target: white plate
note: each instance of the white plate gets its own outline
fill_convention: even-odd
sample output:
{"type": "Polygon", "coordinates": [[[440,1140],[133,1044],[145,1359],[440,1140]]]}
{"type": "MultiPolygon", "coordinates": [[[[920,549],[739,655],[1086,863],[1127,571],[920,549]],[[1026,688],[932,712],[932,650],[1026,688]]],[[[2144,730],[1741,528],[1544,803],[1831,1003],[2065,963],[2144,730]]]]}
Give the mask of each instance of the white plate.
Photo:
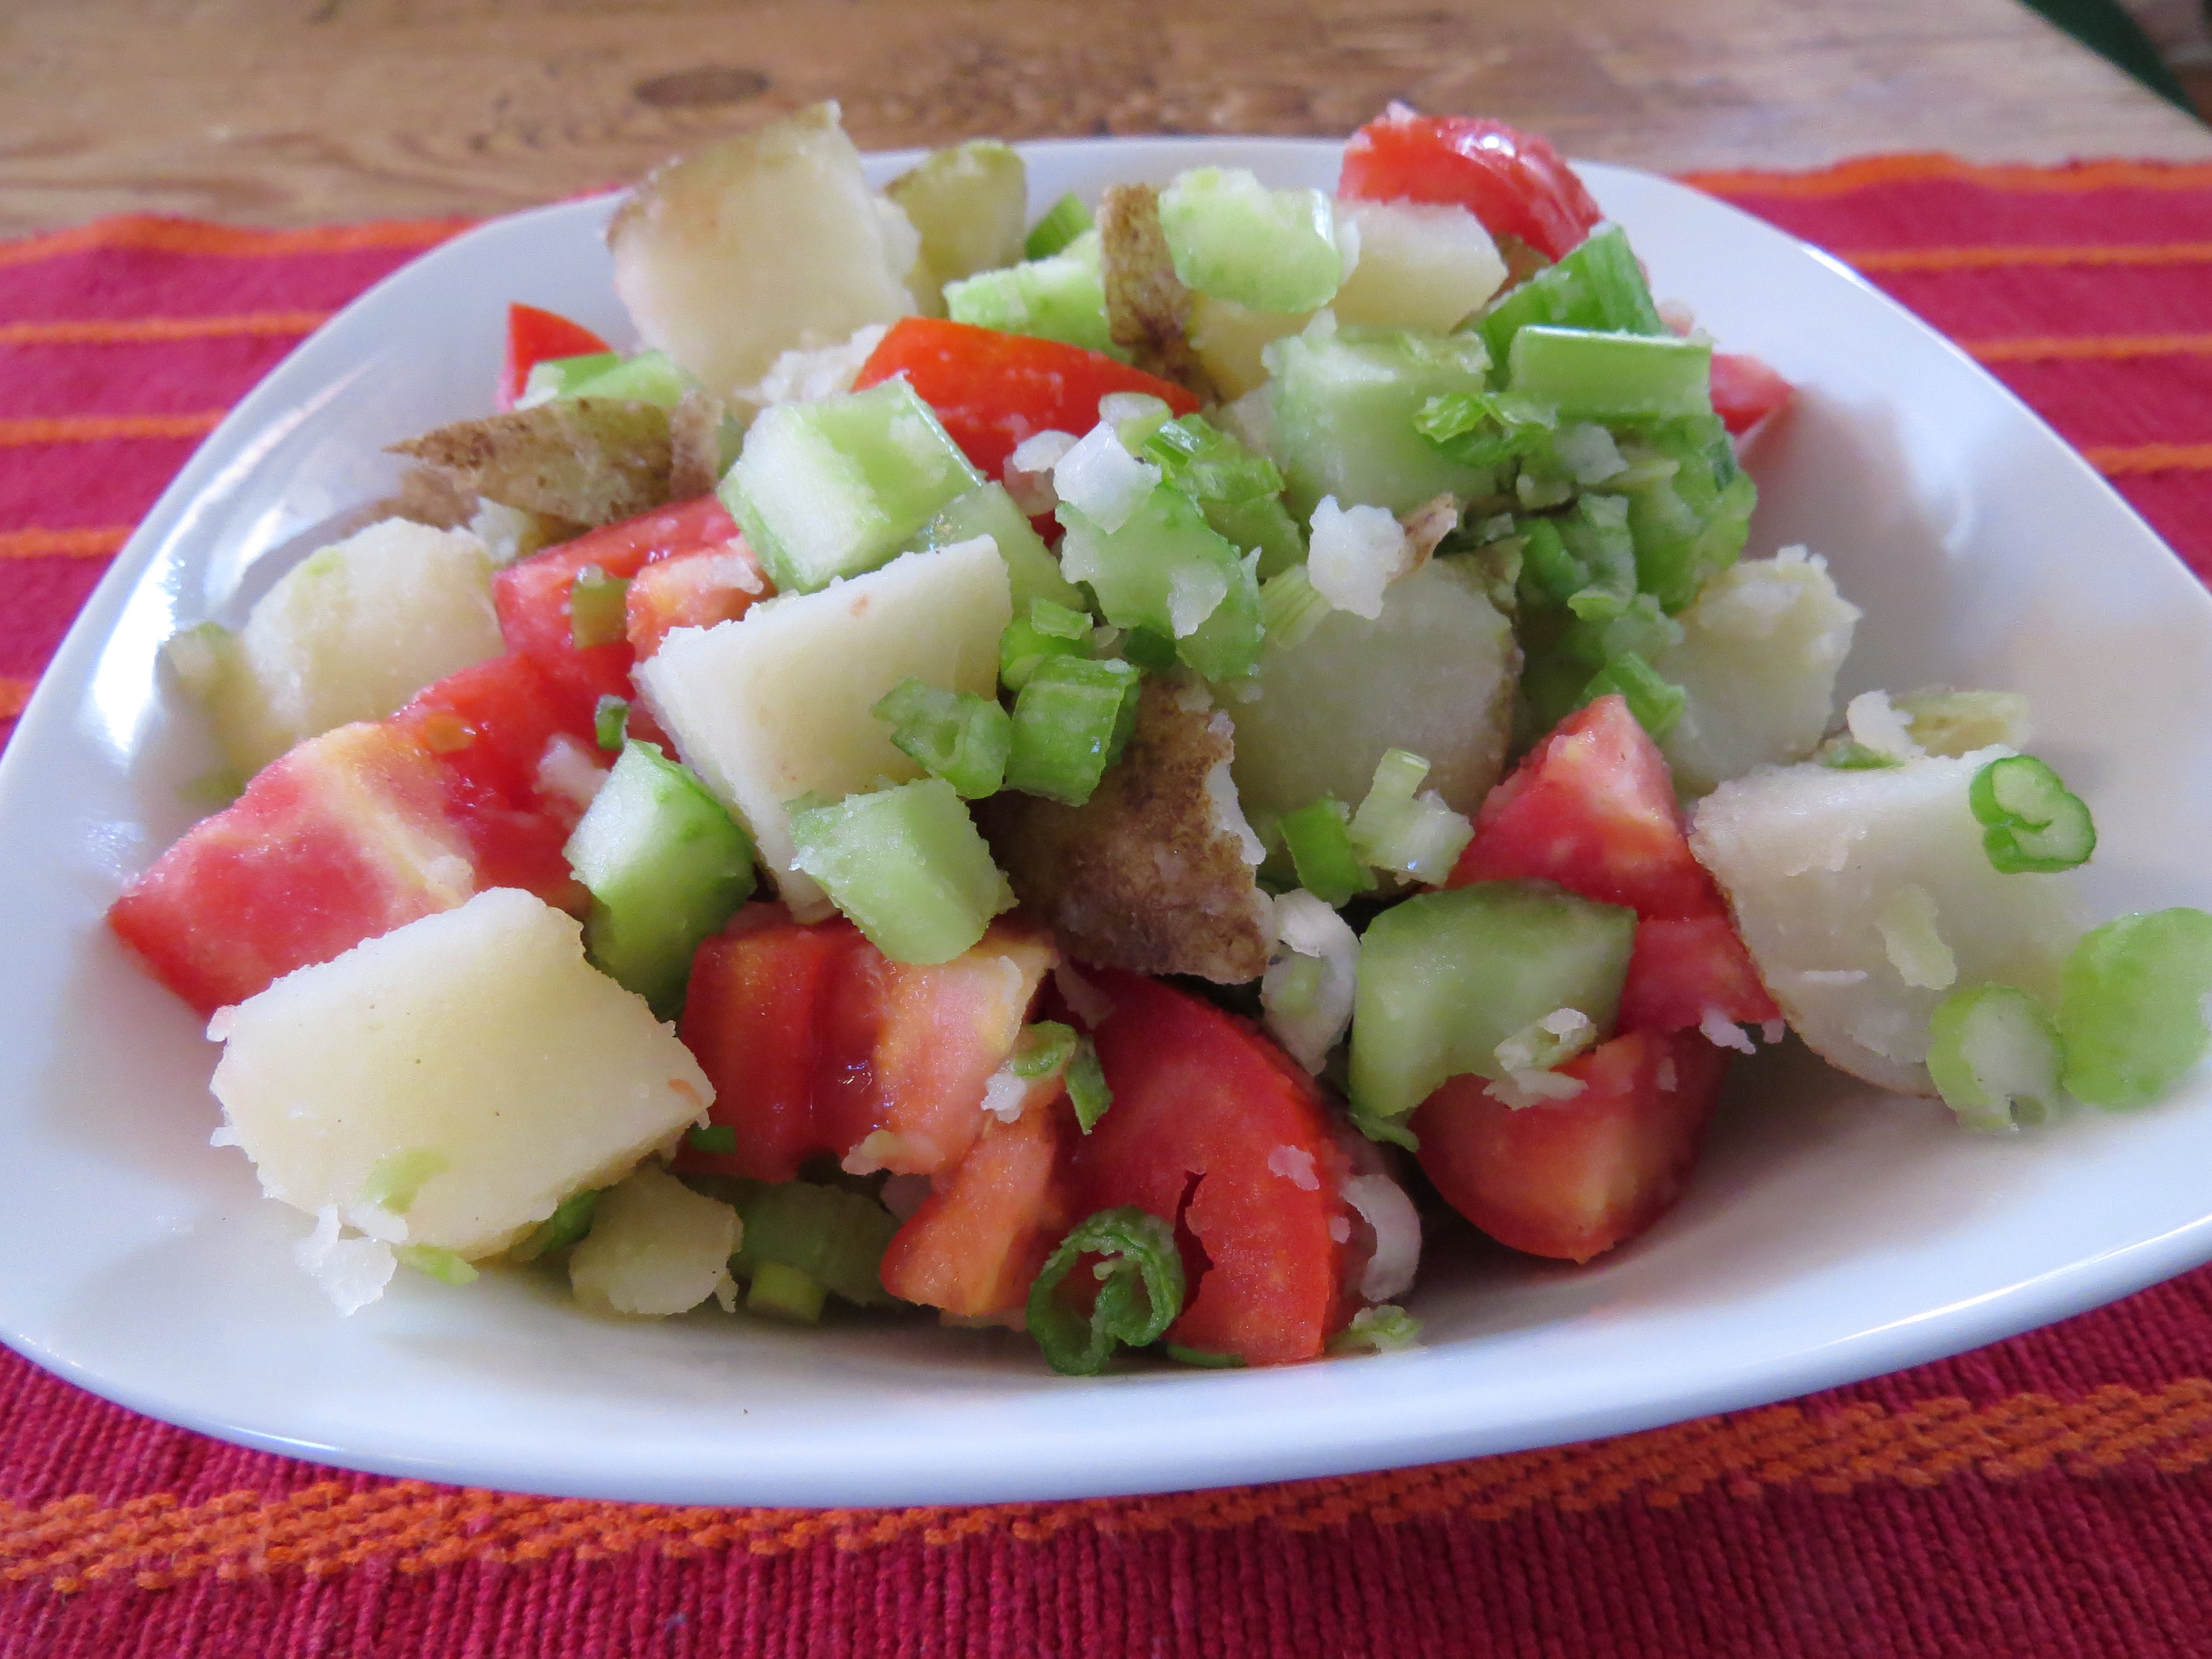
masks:
{"type": "MultiPolygon", "coordinates": [[[[242,612],[301,532],[375,496],[393,476],[382,444],[487,405],[508,300],[540,303],[626,338],[599,237],[605,198],[540,210],[478,228],[392,276],[319,331],[239,406],[170,488],[84,610],[0,763],[0,1337],[39,1363],[127,1407],[246,1444],[373,1471],[554,1493],[681,1502],[871,1504],[1115,1494],[1344,1472],[1561,1443],[1778,1399],[1960,1351],[2111,1299],[2212,1257],[2212,1097],[2200,1079],[2160,1106],[1996,1142],[1958,1133],[1941,1107],[1876,1095],[1788,1052],[1744,1068],[1688,1197],[1644,1239],[1583,1271],[1468,1247],[1431,1264],[1413,1301],[1428,1346],[1408,1354],[1243,1374],[1142,1370],[1091,1382],[1054,1377],[1024,1339],[855,1320],[805,1334],[712,1314],[650,1327],[597,1322],[520,1279],[493,1274],[462,1291],[404,1274],[383,1303],[341,1321],[289,1259],[305,1219],[260,1199],[244,1159],[206,1146],[217,1112],[204,1085],[215,1054],[189,1010],[131,969],[100,924],[104,907],[188,822],[176,791],[211,758],[156,682],[156,647],[178,624],[242,612]]],[[[2087,882],[2098,912],[2212,902],[2212,601],[2136,516],[2034,416],[1968,360],[1839,266],[1737,211],[1657,178],[1592,165],[1584,176],[1647,259],[1659,294],[1686,300],[1724,343],[1762,354],[1802,388],[1802,405],[1763,453],[1753,551],[1810,542],[1866,613],[1846,689],[1945,682],[2025,690],[2036,702],[2045,754],[2093,801],[2105,837],[2087,882]]],[[[1028,150],[1035,201],[1203,162],[1253,166],[1273,183],[1331,185],[1338,152],[1322,143],[1170,141],[1041,144],[1028,150]]]]}

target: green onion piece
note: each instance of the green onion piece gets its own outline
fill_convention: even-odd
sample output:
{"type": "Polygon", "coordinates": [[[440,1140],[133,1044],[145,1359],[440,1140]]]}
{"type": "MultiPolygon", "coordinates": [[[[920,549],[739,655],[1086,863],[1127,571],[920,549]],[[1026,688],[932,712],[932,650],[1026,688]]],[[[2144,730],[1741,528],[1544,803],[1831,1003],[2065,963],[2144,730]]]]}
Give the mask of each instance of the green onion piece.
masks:
{"type": "Polygon", "coordinates": [[[1107,768],[1117,758],[1133,724],[1139,676],[1136,667],[1124,660],[1056,657],[1040,663],[1019,693],[1012,719],[1011,751],[1003,773],[1006,787],[1076,807],[1087,802],[1107,768]]]}
{"type": "Polygon", "coordinates": [[[1872,748],[1848,737],[1843,737],[1824,743],[1814,757],[1821,765],[1835,769],[1851,770],[1892,769],[1904,763],[1898,757],[1872,748]]]}
{"type": "Polygon", "coordinates": [[[1634,716],[1656,742],[1664,738],[1678,722],[1688,701],[1686,689],[1659,676],[1638,653],[1629,650],[1613,658],[1589,681],[1583,697],[1585,703],[1614,692],[1623,696],[1634,716]]]}
{"type": "Polygon", "coordinates": [[[763,1263],[755,1270],[744,1304],[749,1311],[794,1322],[811,1325],[818,1322],[826,1298],[826,1291],[820,1282],[799,1269],[776,1263],[763,1263]]]}
{"type": "Polygon", "coordinates": [[[625,637],[628,580],[609,576],[600,567],[586,565],[574,578],[569,593],[572,643],[580,650],[617,642],[625,637]]]}
{"type": "Polygon", "coordinates": [[[2066,1058],[2063,1086],[2078,1099],[2099,1107],[2122,1108],[2144,1104],[2165,1092],[2203,1056],[2212,1036],[2204,1017],[2204,1000],[2212,992],[2212,916],[2193,908],[2123,915],[2089,932],[2075,948],[2063,969],[2059,1023],[2066,1058]]]}
{"type": "Polygon", "coordinates": [[[690,1149],[703,1153],[719,1155],[733,1155],[738,1149],[736,1131],[732,1126],[726,1124],[712,1124],[705,1126],[695,1126],[687,1132],[686,1141],[690,1149]]]}
{"type": "Polygon", "coordinates": [[[1055,1075],[1066,1067],[1079,1049],[1079,1037],[1073,1027],[1056,1021],[1039,1021],[1024,1029],[1006,1064],[1013,1076],[1030,1081],[1055,1075]]]}
{"type": "Polygon", "coordinates": [[[1164,1343],[1162,1349],[1166,1357],[1176,1363],[1194,1367],[1211,1369],[1243,1369],[1248,1364],[1241,1355],[1195,1349],[1172,1343],[1164,1343]]]}
{"type": "Polygon", "coordinates": [[[1141,1348],[1158,1340],[1182,1311],[1185,1286],[1183,1267],[1170,1224],[1136,1206],[1124,1206],[1095,1213],[1072,1231],[1048,1260],[1030,1288],[1026,1323],[1054,1370],[1064,1375],[1089,1376],[1101,1372],[1118,1344],[1141,1348]],[[1096,1301],[1087,1319],[1057,1297],[1058,1287],[1083,1256],[1102,1256],[1096,1301]]]}
{"type": "Polygon", "coordinates": [[[1202,504],[1235,504],[1279,495],[1285,486],[1282,474],[1271,459],[1247,447],[1233,435],[1194,414],[1164,422],[1149,436],[1139,458],[1160,467],[1164,480],[1202,504]]]}
{"type": "Polygon", "coordinates": [[[846,1302],[862,1306],[889,1305],[893,1300],[882,1285],[879,1266],[884,1251],[901,1223],[867,1194],[835,1186],[794,1181],[772,1184],[750,1183],[732,1200],[744,1224],[740,1246],[730,1262],[733,1274],[755,1279],[769,1266],[797,1271],[846,1302]]]}
{"type": "Polygon", "coordinates": [[[1041,635],[1053,639],[1088,643],[1094,623],[1088,613],[1040,598],[1032,599],[1029,611],[1029,623],[1041,635]]]}
{"type": "Polygon", "coordinates": [[[1419,1152],[1419,1138],[1404,1120],[1384,1118],[1355,1109],[1348,1113],[1351,1122],[1367,1139],[1375,1142],[1396,1146],[1410,1152],[1419,1152]]]}
{"type": "Polygon", "coordinates": [[[463,1285],[474,1281],[479,1275],[474,1266],[450,1249],[429,1245],[401,1245],[394,1251],[398,1261],[412,1269],[451,1285],[463,1285]]]}
{"type": "Polygon", "coordinates": [[[1003,781],[1012,743],[1012,722],[1006,710],[994,699],[929,687],[919,678],[908,677],[874,705],[873,714],[892,726],[891,739],[896,746],[929,771],[950,783],[963,799],[980,799],[997,792],[1003,781]]]}
{"type": "Polygon", "coordinates": [[[1966,1129],[1997,1132],[2049,1120],[2058,1105],[2063,1056],[2057,1028],[2040,1005],[2025,991],[2002,984],[1987,984],[1956,992],[1938,1006],[1931,1020],[1928,1068],[1943,1098],[1966,1129]]]}
{"type": "Polygon", "coordinates": [[[597,745],[605,751],[617,752],[622,750],[626,740],[627,723],[630,707],[629,701],[610,694],[599,696],[595,710],[594,729],[597,745]]]}
{"type": "Polygon", "coordinates": [[[1977,773],[1969,787],[1969,804],[1977,820],[1984,826],[1984,845],[1991,864],[2001,873],[2053,872],[2076,867],[2089,859],[2097,842],[2094,823],[2085,803],[2067,790],[2057,774],[2044,762],[2026,755],[1990,761],[1977,773]]]}
{"type": "Polygon", "coordinates": [[[1348,809],[1330,795],[1283,815],[1279,824],[1302,886],[1333,908],[1340,907],[1358,893],[1371,890],[1376,884],[1372,872],[1360,859],[1350,837],[1348,809]]]}
{"type": "Polygon", "coordinates": [[[561,1202],[551,1216],[508,1252],[518,1261],[532,1261],[572,1246],[589,1233],[598,1201],[604,1189],[590,1189],[573,1194],[561,1202]]]}
{"type": "Polygon", "coordinates": [[[1081,658],[1088,656],[1086,625],[1085,641],[1054,635],[1039,628],[1034,619],[1014,618],[1001,634],[1000,647],[1000,679],[1010,690],[1021,691],[1043,662],[1060,658],[1081,658]]]}
{"type": "Polygon", "coordinates": [[[1491,466],[1523,456],[1547,444],[1559,422],[1555,408],[1510,393],[1492,394],[1455,392],[1431,398],[1413,419],[1414,429],[1458,464],[1472,467],[1491,466]]]}
{"type": "Polygon", "coordinates": [[[1378,762],[1370,789],[1352,817],[1348,833],[1354,850],[1370,864],[1434,884],[1442,883],[1473,836],[1473,824],[1435,797],[1417,798],[1417,793],[1431,769],[1428,760],[1402,750],[1392,749],[1378,762]]]}
{"type": "Polygon", "coordinates": [[[1087,1036],[1079,1037],[1067,1064],[1066,1084],[1082,1133],[1087,1135],[1111,1106],[1114,1098],[1092,1041],[1087,1036]]]}
{"type": "Polygon", "coordinates": [[[1262,585],[1260,596],[1264,637],[1268,647],[1279,650],[1293,648],[1304,641],[1334,609],[1313,585],[1305,568],[1300,564],[1272,577],[1262,585]]]}
{"type": "Polygon", "coordinates": [[[423,1184],[431,1177],[453,1167],[447,1154],[431,1148],[413,1147],[390,1153],[379,1160],[365,1180],[360,1194],[362,1202],[379,1206],[395,1215],[404,1215],[411,1209],[423,1184]]]}
{"type": "Polygon", "coordinates": [[[1421,1322],[1396,1305],[1385,1304],[1363,1309],[1354,1316],[1348,1327],[1328,1345],[1330,1353],[1343,1354],[1366,1352],[1382,1353],[1419,1346],[1421,1322]]]}
{"type": "Polygon", "coordinates": [[[1091,213],[1078,196],[1071,191],[1059,198],[1029,232],[1024,245],[1024,258],[1033,261],[1058,255],[1094,223],[1091,213]]]}

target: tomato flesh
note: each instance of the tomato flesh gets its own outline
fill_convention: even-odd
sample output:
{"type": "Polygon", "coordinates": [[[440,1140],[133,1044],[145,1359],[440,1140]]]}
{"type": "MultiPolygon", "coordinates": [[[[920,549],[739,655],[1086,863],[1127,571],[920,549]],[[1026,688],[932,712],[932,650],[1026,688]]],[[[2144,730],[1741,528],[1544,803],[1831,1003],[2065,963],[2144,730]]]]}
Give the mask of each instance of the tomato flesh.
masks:
{"type": "Polygon", "coordinates": [[[1729,1056],[1698,1035],[1626,1032],[1559,1070],[1584,1083],[1581,1095],[1514,1109],[1490,1097],[1481,1077],[1457,1076],[1441,1086],[1413,1115],[1411,1126],[1420,1142],[1419,1162],[1439,1193],[1459,1212],[1498,1242],[1528,1254],[1583,1262],[1636,1236],[1651,1225],[1677,1199],[1692,1170],[1729,1056]]]}
{"type": "Polygon", "coordinates": [[[1057,342],[942,319],[908,317],[893,325],[860,372],[854,387],[860,390],[901,374],[935,412],[949,434],[987,478],[999,480],[1013,450],[1027,437],[1046,429],[1085,434],[1098,422],[1098,400],[1113,392],[1140,392],[1159,398],[1178,416],[1195,412],[1199,403],[1187,389],[1092,351],[1057,342]]]}
{"type": "Polygon", "coordinates": [[[1168,1334],[1171,1342],[1261,1364],[1316,1358],[1351,1312],[1340,1289],[1349,1216],[1340,1194],[1347,1171],[1317,1091],[1254,1027],[1177,988],[1133,975],[1099,971],[1090,977],[1113,1009],[1092,1032],[1114,1102],[1091,1134],[1078,1140],[1068,1163],[1073,1218],[1131,1204],[1179,1225],[1188,1285],[1183,1312],[1168,1334]]]}
{"type": "Polygon", "coordinates": [[[497,394],[497,408],[502,411],[510,410],[523,396],[531,369],[542,361],[609,352],[612,348],[593,331],[558,314],[518,302],[508,307],[507,349],[497,394]]]}
{"type": "Polygon", "coordinates": [[[1045,1260],[1073,1224],[1060,1171],[1067,1145],[1078,1133],[1064,1095],[1052,1103],[1026,1110],[1012,1123],[991,1120],[958,1164],[935,1182],[931,1194],[894,1237],[882,1261],[881,1278],[891,1294],[965,1320],[1019,1322],[1030,1286],[1045,1260]]]}
{"type": "Polygon", "coordinates": [[[1730,434],[1741,437],[1768,417],[1787,407],[1794,397],[1794,386],[1764,361],[1747,354],[1716,352],[1711,362],[1711,388],[1714,409],[1730,434]]]}
{"type": "Polygon", "coordinates": [[[1600,209],[1575,173],[1544,139],[1493,119],[1456,116],[1426,116],[1396,109],[1356,131],[1346,147],[1337,194],[1349,199],[1455,204],[1469,209],[1494,236],[1515,236],[1554,262],[1582,242],[1602,216],[1600,209]]]}
{"type": "Polygon", "coordinates": [[[1694,1028],[1715,1015],[1731,1024],[1763,1024],[1783,1018],[1728,916],[1717,910],[1688,917],[1640,921],[1620,1004],[1620,1029],[1666,1032],[1694,1028]]]}
{"type": "Polygon", "coordinates": [[[749,544],[740,534],[728,544],[678,553],[646,565],[633,579],[626,596],[625,633],[637,661],[654,655],[669,633],[679,628],[706,628],[738,618],[770,591],[768,580],[749,544]]]}

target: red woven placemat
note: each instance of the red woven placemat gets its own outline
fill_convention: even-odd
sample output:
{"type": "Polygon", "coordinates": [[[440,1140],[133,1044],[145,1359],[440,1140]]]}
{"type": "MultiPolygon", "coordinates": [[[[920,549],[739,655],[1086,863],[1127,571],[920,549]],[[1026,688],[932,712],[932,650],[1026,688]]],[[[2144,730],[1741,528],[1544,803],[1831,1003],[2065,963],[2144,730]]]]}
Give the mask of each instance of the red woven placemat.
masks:
{"type": "MultiPolygon", "coordinates": [[[[352,1475],[242,1450],[131,1416],[0,1353],[0,1659],[246,1655],[371,1659],[828,1655],[2167,1655],[2212,1653],[2212,1595],[2199,1542],[2212,1528],[2212,1269],[1970,1355],[1799,1401],[1601,1443],[1390,1474],[1155,1498],[884,1512],[676,1509],[518,1498],[352,1475]]],[[[1936,157],[1889,157],[1798,176],[1734,173],[1695,181],[1842,255],[1989,364],[2106,472],[2195,569],[2212,576],[2212,168],[2107,163],[2057,169],[1976,167],[1936,157]]],[[[0,738],[106,561],[217,416],[331,309],[458,227],[445,222],[270,233],[130,217],[0,248],[0,738]]]]}

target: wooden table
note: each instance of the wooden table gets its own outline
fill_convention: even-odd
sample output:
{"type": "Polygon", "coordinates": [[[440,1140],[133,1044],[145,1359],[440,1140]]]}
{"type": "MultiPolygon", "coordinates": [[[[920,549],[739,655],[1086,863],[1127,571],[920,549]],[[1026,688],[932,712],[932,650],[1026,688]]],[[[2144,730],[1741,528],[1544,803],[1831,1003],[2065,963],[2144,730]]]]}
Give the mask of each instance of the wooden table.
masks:
{"type": "Polygon", "coordinates": [[[0,14],[0,235],[24,234],[122,210],[158,210],[263,224],[505,210],[636,175],[667,155],[820,98],[836,96],[864,148],[933,144],[966,136],[1198,131],[1341,134],[1396,96],[1431,110],[1492,112],[1540,128],[1571,152],[1668,171],[1750,165],[1802,167],[1864,151],[1944,149],[1983,160],[2053,161],[2080,154],[2212,159],[2212,130],[2173,110],[2009,0],[1573,0],[1551,6],[1408,0],[658,0],[657,4],[549,0],[8,0],[0,14]]]}

